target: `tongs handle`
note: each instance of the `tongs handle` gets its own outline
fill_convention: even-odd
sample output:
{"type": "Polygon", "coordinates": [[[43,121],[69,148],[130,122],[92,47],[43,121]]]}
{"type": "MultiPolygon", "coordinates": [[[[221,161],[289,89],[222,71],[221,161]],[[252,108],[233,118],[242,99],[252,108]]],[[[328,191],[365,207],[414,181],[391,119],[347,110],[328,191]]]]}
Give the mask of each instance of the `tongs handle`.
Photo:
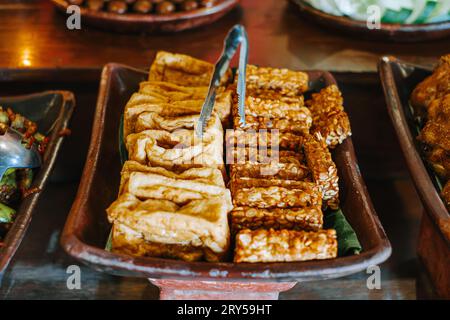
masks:
{"type": "Polygon", "coordinates": [[[214,105],[216,95],[216,91],[220,84],[221,79],[225,74],[228,69],[231,60],[235,54],[239,45],[246,36],[245,28],[240,24],[234,26],[228,33],[224,41],[224,46],[221,55],[215,64],[207,95],[202,107],[196,130],[197,136],[202,137],[204,129],[211,115],[214,105]]]}

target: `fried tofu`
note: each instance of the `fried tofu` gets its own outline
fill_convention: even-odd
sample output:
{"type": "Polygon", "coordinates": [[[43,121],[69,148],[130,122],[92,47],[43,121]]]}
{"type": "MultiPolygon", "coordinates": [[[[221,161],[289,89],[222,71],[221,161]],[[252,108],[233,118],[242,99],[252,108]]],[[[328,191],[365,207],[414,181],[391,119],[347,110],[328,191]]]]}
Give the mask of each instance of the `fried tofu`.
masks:
{"type": "Polygon", "coordinates": [[[213,197],[220,197],[227,204],[228,212],[232,209],[230,190],[226,188],[220,171],[213,168],[192,168],[180,173],[175,173],[160,167],[150,167],[142,165],[133,161],[127,161],[122,169],[120,188],[119,194],[129,193],[141,199],[148,199],[169,200],[179,205],[185,204],[190,201],[205,199],[213,197]]]}
{"type": "Polygon", "coordinates": [[[171,132],[163,130],[146,130],[138,133],[130,134],[126,137],[126,145],[129,159],[151,166],[159,166],[170,170],[177,171],[184,170],[188,168],[206,166],[215,167],[224,170],[223,153],[223,130],[219,118],[213,116],[206,129],[203,138],[198,138],[195,133],[195,129],[181,129],[171,132]]]}
{"type": "MultiPolygon", "coordinates": [[[[174,118],[193,115],[199,115],[206,95],[201,98],[195,99],[191,99],[171,100],[167,101],[163,100],[156,100],[156,98],[145,93],[138,92],[133,94],[125,107],[124,116],[124,137],[127,137],[129,134],[139,132],[135,125],[143,122],[149,113],[155,113],[164,118],[174,118]]],[[[214,112],[219,116],[220,120],[224,123],[228,122],[228,118],[230,114],[232,100],[230,91],[224,91],[217,94],[214,106],[214,112]]]]}
{"type": "Polygon", "coordinates": [[[234,262],[238,263],[275,262],[289,262],[335,258],[337,255],[337,238],[335,230],[323,230],[311,232],[305,231],[283,230],[266,230],[262,229],[254,230],[244,229],[239,232],[236,237],[236,245],[235,249],[234,262]]]}
{"type": "Polygon", "coordinates": [[[225,257],[229,246],[229,230],[227,216],[228,207],[223,199],[216,197],[191,201],[184,205],[180,206],[171,201],[150,199],[143,200],[129,193],[124,193],[107,209],[108,215],[113,224],[112,243],[112,251],[114,252],[130,254],[134,256],[146,256],[176,258],[192,261],[203,259],[210,261],[220,261],[225,257]]]}
{"type": "Polygon", "coordinates": [[[447,181],[447,182],[441,192],[441,195],[444,201],[444,203],[449,210],[450,210],[450,181],[447,181]]]}
{"type": "MultiPolygon", "coordinates": [[[[156,56],[152,65],[151,66],[149,76],[149,81],[164,81],[183,86],[199,87],[201,86],[208,87],[214,67],[211,63],[197,59],[187,55],[170,53],[169,52],[159,51],[156,56]]],[[[227,82],[232,72],[228,71],[222,80],[225,84],[227,82]]]]}

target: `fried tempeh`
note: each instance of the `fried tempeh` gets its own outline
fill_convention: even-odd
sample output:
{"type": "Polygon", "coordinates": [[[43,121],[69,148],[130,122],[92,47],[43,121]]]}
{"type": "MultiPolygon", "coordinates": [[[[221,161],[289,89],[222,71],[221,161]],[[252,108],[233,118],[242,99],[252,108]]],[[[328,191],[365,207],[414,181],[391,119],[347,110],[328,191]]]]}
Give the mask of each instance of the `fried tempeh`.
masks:
{"type": "Polygon", "coordinates": [[[248,65],[247,68],[246,84],[249,90],[256,89],[266,89],[273,90],[285,96],[296,96],[300,95],[308,90],[308,84],[309,78],[307,73],[285,69],[272,68],[268,67],[257,67],[253,65],[248,65]]]}
{"type": "Polygon", "coordinates": [[[303,230],[317,231],[323,227],[323,215],[320,206],[315,207],[297,208],[276,208],[268,209],[249,207],[235,207],[230,214],[233,234],[242,229],[249,229],[254,230],[262,228],[263,229],[274,229],[278,230],[282,229],[303,230]]]}
{"type": "Polygon", "coordinates": [[[311,99],[306,102],[312,114],[313,122],[311,129],[311,133],[314,134],[320,133],[329,147],[333,148],[344,141],[351,133],[350,123],[343,106],[343,99],[341,93],[336,85],[331,85],[321,90],[319,93],[313,94],[311,99]]]}
{"type": "Polygon", "coordinates": [[[323,230],[310,232],[306,231],[282,230],[268,230],[260,229],[252,231],[247,229],[239,231],[236,237],[236,245],[234,258],[234,262],[238,263],[247,262],[251,263],[262,262],[288,262],[335,258],[337,255],[337,239],[335,230],[323,230]]]}
{"type": "Polygon", "coordinates": [[[332,159],[331,154],[323,140],[317,139],[310,135],[308,135],[305,140],[304,149],[305,158],[313,180],[319,186],[323,196],[324,204],[333,209],[337,209],[339,206],[339,187],[338,180],[339,178],[336,166],[332,159]]]}
{"type": "Polygon", "coordinates": [[[238,188],[233,191],[233,204],[236,206],[246,206],[264,208],[276,208],[301,207],[320,206],[322,203],[322,197],[318,188],[314,183],[304,182],[302,187],[290,188],[276,186],[262,187],[238,188]]]}
{"type": "Polygon", "coordinates": [[[113,252],[127,253],[137,256],[149,256],[179,258],[191,261],[204,258],[209,261],[220,261],[225,255],[229,246],[229,230],[227,216],[228,206],[222,198],[218,197],[191,201],[181,207],[170,201],[149,199],[141,200],[129,193],[123,193],[107,210],[109,219],[113,224],[112,247],[113,252]]]}
{"type": "Polygon", "coordinates": [[[255,117],[247,115],[245,119],[246,121],[245,125],[240,125],[240,116],[234,116],[233,121],[234,128],[238,128],[244,130],[260,130],[265,129],[267,130],[272,129],[276,129],[282,132],[290,132],[298,134],[308,133],[310,128],[312,124],[312,116],[306,116],[304,120],[298,121],[294,121],[289,119],[283,118],[278,119],[274,118],[262,117],[255,117]]]}
{"type": "Polygon", "coordinates": [[[300,150],[303,143],[303,136],[287,132],[275,132],[271,130],[249,130],[245,131],[240,129],[226,130],[226,144],[227,148],[231,148],[234,146],[240,146],[266,148],[273,148],[278,147],[278,149],[296,150],[300,150]]]}

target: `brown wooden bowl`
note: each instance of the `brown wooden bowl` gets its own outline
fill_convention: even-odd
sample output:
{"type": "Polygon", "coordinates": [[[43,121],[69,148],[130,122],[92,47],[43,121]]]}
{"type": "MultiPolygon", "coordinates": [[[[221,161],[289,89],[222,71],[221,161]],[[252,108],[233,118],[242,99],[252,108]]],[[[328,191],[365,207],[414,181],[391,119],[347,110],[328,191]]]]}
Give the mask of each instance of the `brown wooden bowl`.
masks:
{"type": "Polygon", "coordinates": [[[342,32],[358,35],[362,37],[367,37],[371,39],[385,40],[401,42],[413,42],[440,39],[450,36],[450,22],[446,22],[423,24],[394,24],[382,23],[380,29],[368,29],[365,21],[358,21],[342,16],[335,16],[316,9],[310,6],[301,0],[289,0],[298,7],[300,13],[306,18],[325,27],[335,29],[342,32]]]}
{"type": "MultiPolygon", "coordinates": [[[[105,209],[116,199],[119,185],[121,166],[118,143],[120,119],[126,104],[131,95],[138,90],[140,82],[147,79],[149,73],[118,64],[107,64],[103,70],[90,147],[78,192],[67,220],[60,243],[68,254],[98,270],[119,275],[144,277],[153,279],[166,278],[190,280],[235,281],[281,281],[326,279],[340,277],[359,272],[372,265],[380,264],[390,256],[391,246],[375,212],[366,188],[359,171],[351,138],[348,139],[334,151],[334,158],[340,174],[342,209],[358,236],[363,248],[361,254],[328,260],[285,263],[230,263],[188,262],[177,260],[147,257],[135,257],[109,252],[104,249],[111,227],[107,220],[105,209]]],[[[330,73],[319,71],[308,71],[312,88],[319,88],[336,82],[330,73]]]]}
{"type": "Polygon", "coordinates": [[[31,188],[38,188],[42,191],[30,195],[21,202],[18,209],[16,218],[6,236],[3,245],[0,249],[0,278],[19,246],[24,236],[32,217],[33,212],[36,205],[49,177],[64,139],[60,134],[61,131],[67,128],[75,105],[75,98],[71,92],[63,91],[49,91],[41,93],[12,97],[6,97],[0,98],[0,105],[4,107],[8,107],[33,121],[37,122],[38,130],[51,138],[43,156],[43,164],[38,170],[33,180],[31,188]]]}
{"type": "Polygon", "coordinates": [[[450,299],[450,215],[432,180],[433,173],[422,157],[420,146],[416,138],[417,134],[415,120],[409,104],[410,95],[415,87],[428,76],[431,75],[431,69],[404,62],[392,57],[383,57],[379,64],[379,70],[385,95],[389,113],[408,167],[418,193],[421,199],[426,213],[423,217],[418,248],[419,256],[426,267],[439,295],[450,299]]]}
{"type": "MultiPolygon", "coordinates": [[[[101,29],[123,33],[130,32],[143,32],[147,33],[158,32],[176,32],[193,28],[208,24],[217,20],[223,16],[237,5],[240,0],[222,0],[215,5],[209,8],[202,8],[187,12],[177,12],[166,15],[129,13],[125,14],[117,14],[103,11],[97,12],[81,7],[81,22],[101,29]]],[[[65,0],[51,0],[57,9],[66,15],[67,6],[71,5],[65,0]]]]}

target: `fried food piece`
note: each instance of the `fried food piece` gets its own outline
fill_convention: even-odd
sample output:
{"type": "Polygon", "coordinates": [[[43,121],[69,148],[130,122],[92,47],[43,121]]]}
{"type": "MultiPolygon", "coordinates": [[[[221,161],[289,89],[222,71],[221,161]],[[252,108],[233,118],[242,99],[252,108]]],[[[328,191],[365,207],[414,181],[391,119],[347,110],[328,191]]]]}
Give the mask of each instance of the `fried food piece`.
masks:
{"type": "Polygon", "coordinates": [[[253,65],[247,65],[246,85],[249,90],[256,90],[260,89],[267,90],[272,90],[286,96],[298,96],[307,91],[309,78],[307,73],[283,69],[264,67],[257,67],[253,65]]]}
{"type": "Polygon", "coordinates": [[[248,207],[235,207],[230,214],[233,233],[235,233],[242,229],[249,229],[254,230],[262,228],[265,229],[270,229],[272,228],[278,230],[282,229],[303,230],[316,231],[322,228],[323,224],[323,215],[320,206],[314,206],[316,207],[296,208],[278,208],[268,209],[248,207]]]}
{"type": "Polygon", "coordinates": [[[173,132],[169,132],[162,130],[146,130],[139,133],[129,134],[126,138],[126,147],[128,151],[129,159],[152,166],[159,166],[170,170],[177,171],[184,170],[188,168],[196,167],[209,166],[224,170],[223,153],[223,131],[219,118],[215,117],[213,122],[209,123],[204,134],[203,139],[197,137],[194,130],[186,129],[180,129],[173,132]]]}
{"type": "Polygon", "coordinates": [[[113,223],[112,246],[113,252],[130,254],[134,256],[147,256],[177,258],[189,261],[199,260],[204,258],[208,261],[221,261],[229,248],[229,230],[227,216],[228,207],[225,201],[218,197],[192,201],[181,207],[170,201],[149,199],[141,200],[129,193],[124,193],[107,210],[109,219],[113,223]]]}
{"type": "Polygon", "coordinates": [[[261,262],[288,262],[335,258],[337,255],[337,239],[335,230],[322,230],[313,232],[288,230],[268,230],[260,229],[252,231],[247,229],[239,231],[236,237],[236,244],[234,262],[239,263],[246,262],[250,263],[261,262]]]}
{"type": "MultiPolygon", "coordinates": [[[[125,108],[124,115],[124,137],[136,132],[136,125],[141,115],[144,117],[149,113],[156,113],[162,117],[176,117],[192,115],[199,115],[204,101],[205,97],[191,100],[179,100],[167,102],[163,102],[148,94],[139,92],[132,95],[125,108]]],[[[222,122],[227,123],[230,113],[232,100],[231,95],[231,91],[225,91],[217,94],[214,106],[214,110],[217,114],[222,122]]]]}
{"type": "Polygon", "coordinates": [[[272,148],[278,147],[278,149],[296,150],[300,150],[303,143],[303,136],[287,132],[278,132],[271,130],[258,130],[260,131],[250,130],[245,131],[238,129],[226,131],[226,143],[227,147],[238,146],[272,148]]]}
{"type": "Polygon", "coordinates": [[[241,188],[247,188],[258,187],[265,188],[273,186],[282,187],[288,189],[308,189],[312,186],[311,181],[307,181],[289,180],[281,178],[265,177],[267,178],[258,178],[250,177],[234,176],[231,180],[230,186],[233,194],[241,188]]]}
{"type": "MultiPolygon", "coordinates": [[[[214,66],[210,63],[191,57],[187,55],[170,53],[169,52],[159,51],[156,56],[154,61],[150,69],[149,77],[149,81],[164,81],[183,86],[190,86],[194,87],[203,86],[208,87],[214,66]]],[[[222,80],[223,83],[229,82],[228,81],[232,71],[228,71],[222,80]]]]}
{"type": "Polygon", "coordinates": [[[283,118],[256,117],[252,116],[246,115],[245,120],[246,122],[244,126],[240,122],[240,118],[237,114],[233,119],[234,128],[238,128],[244,130],[255,130],[255,131],[263,129],[276,129],[282,132],[289,132],[297,134],[301,134],[308,133],[310,128],[312,124],[312,117],[305,114],[305,119],[298,121],[294,121],[289,119],[283,118]]]}
{"type": "Polygon", "coordinates": [[[433,107],[431,116],[422,130],[418,137],[419,140],[434,148],[437,147],[441,148],[448,152],[450,148],[450,94],[448,94],[439,99],[433,107]]]}
{"type": "Polygon", "coordinates": [[[264,208],[276,208],[301,207],[320,206],[322,203],[322,198],[320,191],[314,183],[308,182],[303,182],[304,185],[293,188],[280,187],[272,185],[268,187],[235,188],[237,189],[233,191],[233,204],[236,206],[244,206],[264,208]]]}
{"type": "Polygon", "coordinates": [[[440,61],[438,65],[431,76],[428,77],[416,87],[412,93],[411,98],[411,103],[416,110],[420,113],[424,113],[432,101],[450,93],[450,54],[445,56],[441,57],[440,61]]]}
{"type": "MultiPolygon", "coordinates": [[[[273,94],[266,93],[264,97],[249,94],[246,96],[245,107],[245,114],[250,116],[257,117],[272,118],[281,119],[279,118],[288,119],[294,121],[307,121],[311,116],[311,112],[304,105],[304,100],[303,96],[293,97],[286,97],[280,96],[277,92],[273,92],[273,94]]],[[[234,115],[238,114],[237,94],[233,102],[234,110],[234,115]]]]}
{"type": "Polygon", "coordinates": [[[232,210],[231,196],[230,191],[226,188],[220,171],[213,168],[192,168],[178,174],[159,167],[148,167],[132,161],[127,161],[125,164],[121,174],[121,181],[119,194],[123,194],[127,193],[142,199],[148,199],[169,200],[178,205],[182,205],[194,200],[198,200],[207,199],[213,197],[220,197],[227,205],[228,211],[232,210]]]}
{"type": "Polygon", "coordinates": [[[252,161],[247,161],[244,163],[236,163],[230,164],[230,177],[246,177],[270,179],[303,180],[310,176],[310,171],[306,165],[300,161],[300,158],[293,156],[283,156],[283,152],[282,150],[279,158],[272,159],[271,161],[260,162],[252,161]]]}
{"type": "Polygon", "coordinates": [[[304,148],[304,152],[309,170],[311,171],[312,179],[319,187],[323,196],[324,204],[333,209],[337,209],[339,206],[339,189],[338,180],[339,178],[336,166],[332,159],[331,154],[323,140],[317,139],[310,135],[307,135],[305,141],[304,148]]]}
{"type": "Polygon", "coordinates": [[[439,147],[436,147],[426,152],[426,159],[432,166],[437,175],[438,175],[445,180],[450,179],[450,152],[443,149],[439,147]]]}
{"type": "Polygon", "coordinates": [[[450,210],[450,181],[447,181],[447,182],[442,190],[441,195],[444,201],[444,203],[449,210],[450,210]]]}
{"type": "Polygon", "coordinates": [[[332,85],[323,89],[318,93],[313,94],[311,99],[306,102],[312,114],[313,122],[311,129],[311,134],[316,135],[318,132],[323,137],[328,147],[333,148],[344,141],[347,137],[351,135],[351,131],[349,119],[343,107],[343,99],[341,93],[336,85],[332,85]]]}
{"type": "Polygon", "coordinates": [[[182,86],[174,84],[169,82],[159,81],[146,81],[140,83],[139,92],[148,96],[154,99],[154,102],[163,103],[169,103],[177,101],[190,100],[196,100],[203,99],[207,96],[208,87],[204,86],[200,87],[196,87],[182,86]]]}

